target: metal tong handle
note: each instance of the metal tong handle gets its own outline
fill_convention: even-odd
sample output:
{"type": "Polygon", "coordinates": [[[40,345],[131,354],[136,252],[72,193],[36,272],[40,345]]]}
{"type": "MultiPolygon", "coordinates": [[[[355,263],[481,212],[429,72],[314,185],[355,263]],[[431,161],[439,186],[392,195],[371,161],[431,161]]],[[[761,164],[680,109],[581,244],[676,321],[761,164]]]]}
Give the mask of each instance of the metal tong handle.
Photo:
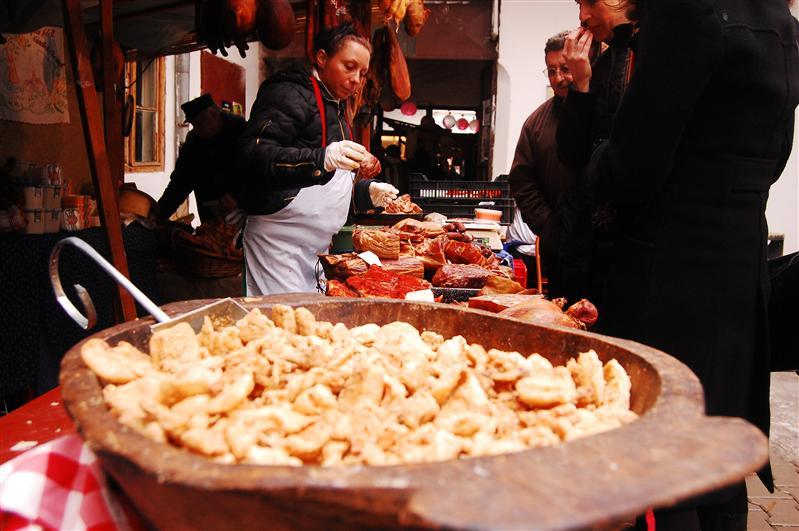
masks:
{"type": "Polygon", "coordinates": [[[157,305],[142,292],[127,278],[95,250],[91,245],[76,237],[67,237],[58,241],[51,252],[49,266],[50,279],[58,302],[75,322],[84,329],[89,329],[97,324],[97,316],[94,304],[86,289],[78,284],[74,285],[80,299],[88,315],[88,319],[73,304],[66,295],[63,289],[58,268],[61,250],[67,244],[75,246],[89,256],[120,284],[159,322],[164,322],[170,320],[169,316],[162,311],[157,305]]]}

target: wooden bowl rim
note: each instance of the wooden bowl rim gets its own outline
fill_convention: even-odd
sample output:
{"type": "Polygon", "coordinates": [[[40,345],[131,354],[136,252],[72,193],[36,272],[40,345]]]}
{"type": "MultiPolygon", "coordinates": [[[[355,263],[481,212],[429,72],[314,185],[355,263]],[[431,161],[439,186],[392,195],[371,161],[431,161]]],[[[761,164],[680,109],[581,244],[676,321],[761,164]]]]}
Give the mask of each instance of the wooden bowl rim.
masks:
{"type": "MultiPolygon", "coordinates": [[[[702,387],[688,367],[665,353],[635,342],[572,329],[538,326],[516,319],[506,319],[521,325],[549,329],[558,333],[595,339],[633,354],[651,366],[660,381],[660,391],[654,404],[635,421],[619,428],[557,445],[505,454],[439,462],[378,467],[372,466],[304,467],[219,464],[169,445],[155,442],[118,422],[105,405],[98,380],[80,358],[80,348],[90,337],[75,345],[64,356],[61,373],[62,398],[80,433],[101,459],[120,459],[134,464],[148,475],[193,488],[242,492],[305,493],[341,490],[342,504],[355,488],[401,493],[405,500],[417,500],[422,512],[437,512],[442,519],[443,502],[438,509],[424,504],[431,497],[445,498],[455,494],[438,491],[432,495],[429,477],[440,477],[442,481],[479,481],[486,476],[478,471],[495,471],[509,467],[523,469],[532,467],[546,473],[563,473],[562,467],[571,462],[605,463],[611,461],[623,464],[630,441],[654,441],[649,450],[653,459],[648,466],[653,475],[672,479],[666,462],[664,469],[656,458],[658,453],[670,458],[670,444],[698,444],[702,441],[729,437],[729,430],[744,438],[739,445],[730,444],[730,452],[736,448],[745,455],[726,469],[707,474],[706,482],[720,487],[739,477],[744,467],[747,472],[758,468],[767,457],[767,443],[758,430],[741,419],[705,418],[702,387]],[[594,448],[605,448],[594,456],[594,448]]],[[[328,304],[391,304],[435,307],[436,311],[447,310],[481,315],[487,318],[501,319],[491,312],[439,304],[379,299],[360,300],[329,298],[311,295],[237,299],[248,307],[267,307],[278,302],[294,306],[328,304]]],[[[706,484],[661,482],[658,491],[649,495],[657,504],[664,505],[708,489],[706,484]]],[[[94,334],[91,338],[106,338],[131,330],[140,330],[148,334],[152,318],[127,322],[94,334]]],[[[212,301],[198,300],[168,304],[163,309],[169,314],[181,313],[212,301]]],[[[608,513],[627,515],[643,508],[619,498],[616,507],[604,509],[608,513]]],[[[596,488],[614,485],[611,479],[594,478],[596,488]]],[[[458,514],[447,513],[448,525],[458,526],[458,514]]],[[[676,467],[692,469],[691,460],[676,467]]],[[[590,518],[590,512],[573,518],[590,518]]]]}

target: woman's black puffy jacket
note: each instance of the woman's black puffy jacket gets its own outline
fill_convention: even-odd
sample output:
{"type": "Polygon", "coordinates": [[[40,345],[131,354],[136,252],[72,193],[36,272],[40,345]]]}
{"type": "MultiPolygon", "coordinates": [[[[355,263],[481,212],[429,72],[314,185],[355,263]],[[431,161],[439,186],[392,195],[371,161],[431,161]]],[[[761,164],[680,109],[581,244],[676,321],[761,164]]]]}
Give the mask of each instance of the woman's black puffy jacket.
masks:
{"type": "MultiPolygon", "coordinates": [[[[325,149],[322,145],[322,123],[308,70],[296,69],[277,73],[261,84],[246,127],[239,141],[239,165],[242,181],[239,203],[249,215],[265,215],[278,212],[291,202],[301,188],[326,184],[335,174],[324,170],[325,149]]],[[[339,103],[320,82],[321,95],[325,106],[327,144],[351,138],[351,132],[344,117],[344,103],[339,103]]],[[[363,180],[356,183],[354,193],[355,206],[358,211],[372,208],[368,190],[371,180],[363,180]]]]}

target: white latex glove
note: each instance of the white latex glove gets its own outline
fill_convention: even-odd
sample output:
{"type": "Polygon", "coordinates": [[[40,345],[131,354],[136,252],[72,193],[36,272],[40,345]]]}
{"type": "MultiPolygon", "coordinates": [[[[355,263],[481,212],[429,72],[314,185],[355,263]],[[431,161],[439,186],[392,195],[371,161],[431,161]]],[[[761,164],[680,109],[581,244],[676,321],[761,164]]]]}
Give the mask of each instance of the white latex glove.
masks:
{"type": "Polygon", "coordinates": [[[355,170],[359,169],[359,164],[365,157],[368,151],[361,145],[352,141],[344,140],[338,142],[334,142],[328,145],[325,150],[324,169],[327,171],[333,171],[334,169],[355,170]]]}
{"type": "Polygon", "coordinates": [[[390,184],[379,182],[374,182],[370,184],[369,189],[370,199],[375,207],[382,207],[387,205],[391,201],[397,198],[399,190],[390,184]]]}

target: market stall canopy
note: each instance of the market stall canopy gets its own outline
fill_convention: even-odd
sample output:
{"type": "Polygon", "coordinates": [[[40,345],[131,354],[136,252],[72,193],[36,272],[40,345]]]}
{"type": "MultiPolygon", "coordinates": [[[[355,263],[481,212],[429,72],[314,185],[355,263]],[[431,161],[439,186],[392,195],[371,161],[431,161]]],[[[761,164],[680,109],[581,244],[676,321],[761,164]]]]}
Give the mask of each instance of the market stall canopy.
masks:
{"type": "MultiPolygon", "coordinates": [[[[492,33],[492,20],[491,3],[484,0],[476,1],[427,0],[426,5],[432,10],[427,29],[412,39],[403,30],[397,34],[405,55],[410,59],[469,59],[492,60],[496,58],[496,40],[492,33]]],[[[168,55],[206,47],[204,43],[199,43],[195,24],[197,5],[205,3],[199,0],[114,0],[114,38],[128,53],[129,59],[136,55],[168,55]]],[[[62,0],[11,0],[0,2],[0,34],[30,32],[45,26],[63,26],[62,0]]],[[[302,58],[306,4],[305,0],[289,0],[296,15],[295,37],[292,47],[283,51],[282,55],[302,58]]],[[[81,0],[82,16],[90,35],[100,27],[100,0],[81,0]]],[[[376,28],[383,24],[384,14],[376,3],[372,5],[372,27],[376,28]]],[[[249,40],[255,40],[254,34],[249,40]]]]}
{"type": "MultiPolygon", "coordinates": [[[[196,41],[195,22],[195,0],[117,0],[114,4],[115,39],[123,48],[150,51],[190,44],[196,41]]],[[[44,26],[63,26],[62,5],[61,0],[18,0],[14,2],[7,2],[0,6],[0,33],[26,33],[44,26]],[[14,6],[16,12],[11,12],[14,6]]],[[[98,0],[81,0],[83,20],[89,30],[100,25],[100,8],[98,0]]]]}

